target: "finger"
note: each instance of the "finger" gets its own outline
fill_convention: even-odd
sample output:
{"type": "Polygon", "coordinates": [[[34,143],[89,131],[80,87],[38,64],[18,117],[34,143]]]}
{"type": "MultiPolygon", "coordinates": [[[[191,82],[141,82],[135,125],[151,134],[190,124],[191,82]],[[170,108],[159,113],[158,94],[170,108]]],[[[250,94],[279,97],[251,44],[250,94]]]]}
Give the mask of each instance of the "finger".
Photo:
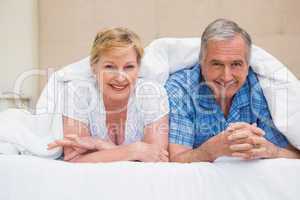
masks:
{"type": "Polygon", "coordinates": [[[247,156],[243,159],[251,160],[256,159],[263,158],[265,157],[266,149],[265,147],[259,147],[261,148],[252,149],[246,152],[244,152],[247,156]]]}
{"type": "Polygon", "coordinates": [[[236,157],[243,158],[247,157],[247,154],[245,153],[235,152],[231,154],[231,156],[236,157]]]}
{"type": "Polygon", "coordinates": [[[261,136],[265,135],[265,132],[261,129],[259,127],[258,128],[256,123],[251,124],[244,122],[238,122],[230,124],[230,131],[231,129],[234,130],[245,129],[249,129],[253,131],[256,135],[261,136]]]}
{"type": "Polygon", "coordinates": [[[169,152],[164,149],[162,149],[161,152],[162,154],[168,157],[169,156],[169,152]]]}
{"type": "Polygon", "coordinates": [[[255,125],[251,125],[251,130],[258,136],[264,136],[265,134],[265,132],[260,128],[255,125]]]}
{"type": "Polygon", "coordinates": [[[264,147],[260,147],[262,148],[252,149],[251,152],[251,156],[255,158],[263,158],[267,149],[264,147]]]}
{"type": "Polygon", "coordinates": [[[56,140],[55,143],[56,143],[60,146],[67,147],[71,147],[78,146],[77,144],[72,141],[67,139],[63,139],[61,140],[56,140]]]}
{"type": "Polygon", "coordinates": [[[76,157],[76,156],[80,155],[80,153],[76,151],[72,151],[72,152],[64,156],[64,161],[69,161],[76,157]]]}
{"type": "Polygon", "coordinates": [[[233,129],[231,130],[236,130],[249,127],[251,125],[249,123],[243,122],[234,122],[236,123],[231,123],[228,128],[233,129]]]}
{"type": "Polygon", "coordinates": [[[234,157],[238,157],[241,158],[245,160],[250,160],[255,159],[250,155],[252,154],[246,153],[234,152],[236,153],[232,153],[233,158],[234,157]]]}
{"type": "Polygon", "coordinates": [[[230,141],[242,139],[245,139],[249,137],[249,132],[247,131],[237,131],[232,134],[228,136],[228,140],[230,141]]]}
{"type": "Polygon", "coordinates": [[[66,139],[75,143],[79,143],[77,141],[79,138],[79,136],[75,135],[68,135],[64,137],[66,138],[66,139]]]}
{"type": "Polygon", "coordinates": [[[169,157],[165,156],[162,156],[160,160],[162,162],[169,162],[169,157]]]}
{"type": "Polygon", "coordinates": [[[234,127],[230,125],[226,128],[225,132],[226,131],[231,132],[235,131],[234,127]]]}
{"type": "Polygon", "coordinates": [[[265,144],[266,139],[263,137],[251,137],[251,140],[252,144],[260,146],[265,144]]]}
{"type": "Polygon", "coordinates": [[[75,147],[74,148],[78,153],[82,154],[87,152],[89,150],[87,149],[75,147]]]}
{"type": "Polygon", "coordinates": [[[80,137],[78,135],[74,134],[71,134],[64,136],[65,138],[75,140],[75,138],[80,137]]]}
{"type": "Polygon", "coordinates": [[[95,143],[92,142],[92,139],[89,143],[87,140],[86,142],[84,138],[88,139],[87,138],[89,137],[79,137],[78,135],[72,134],[71,135],[67,135],[66,138],[67,138],[73,142],[74,146],[76,145],[77,147],[82,148],[88,149],[90,150],[95,149],[95,143]]]}
{"type": "Polygon", "coordinates": [[[244,143],[246,144],[238,144],[230,145],[229,148],[233,151],[247,151],[253,148],[253,146],[254,145],[250,144],[244,143]]]}
{"type": "Polygon", "coordinates": [[[91,140],[86,140],[82,138],[77,138],[76,141],[77,145],[81,147],[81,148],[85,148],[91,150],[96,149],[96,143],[93,139],[91,140]]]}
{"type": "Polygon", "coordinates": [[[47,146],[49,147],[46,149],[50,150],[55,148],[62,147],[55,142],[51,142],[53,143],[49,143],[47,146]]]}
{"type": "Polygon", "coordinates": [[[65,139],[63,140],[56,141],[57,144],[62,147],[68,147],[77,148],[82,149],[80,148],[84,149],[85,148],[75,142],[73,142],[65,139]]]}
{"type": "Polygon", "coordinates": [[[160,155],[160,161],[163,162],[169,162],[169,157],[164,155],[160,155]]]}

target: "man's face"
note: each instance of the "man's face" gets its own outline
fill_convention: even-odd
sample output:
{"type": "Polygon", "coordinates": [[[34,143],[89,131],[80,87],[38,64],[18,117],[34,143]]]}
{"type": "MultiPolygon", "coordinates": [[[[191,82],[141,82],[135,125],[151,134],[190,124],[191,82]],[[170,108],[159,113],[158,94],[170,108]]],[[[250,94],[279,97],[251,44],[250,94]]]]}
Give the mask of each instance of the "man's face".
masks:
{"type": "Polygon", "coordinates": [[[246,60],[247,52],[247,47],[244,41],[238,34],[237,36],[230,40],[221,40],[223,41],[214,40],[208,41],[206,53],[202,61],[202,68],[201,66],[202,75],[208,85],[212,90],[217,100],[221,98],[227,98],[231,99],[243,85],[247,77],[249,67],[246,60]]]}

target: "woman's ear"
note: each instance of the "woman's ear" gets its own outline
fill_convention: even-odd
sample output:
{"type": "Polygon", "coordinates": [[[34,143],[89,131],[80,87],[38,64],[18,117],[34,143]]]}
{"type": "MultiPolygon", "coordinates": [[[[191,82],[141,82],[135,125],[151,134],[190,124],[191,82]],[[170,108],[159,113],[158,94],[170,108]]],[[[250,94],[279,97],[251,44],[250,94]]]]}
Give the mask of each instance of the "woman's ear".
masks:
{"type": "Polygon", "coordinates": [[[96,64],[91,64],[90,67],[91,65],[91,70],[94,75],[96,74],[96,64]]]}

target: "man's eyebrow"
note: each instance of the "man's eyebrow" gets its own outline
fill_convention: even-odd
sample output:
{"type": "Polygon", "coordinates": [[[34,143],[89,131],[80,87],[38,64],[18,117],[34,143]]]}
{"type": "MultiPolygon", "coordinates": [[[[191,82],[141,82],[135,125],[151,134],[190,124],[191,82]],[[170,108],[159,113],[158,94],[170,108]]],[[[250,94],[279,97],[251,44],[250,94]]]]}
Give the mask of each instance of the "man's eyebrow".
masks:
{"type": "Polygon", "coordinates": [[[210,60],[210,63],[222,63],[222,61],[214,59],[210,60]]]}
{"type": "Polygon", "coordinates": [[[244,63],[244,61],[239,59],[240,60],[233,60],[233,63],[238,63],[236,62],[240,63],[244,63]]]}

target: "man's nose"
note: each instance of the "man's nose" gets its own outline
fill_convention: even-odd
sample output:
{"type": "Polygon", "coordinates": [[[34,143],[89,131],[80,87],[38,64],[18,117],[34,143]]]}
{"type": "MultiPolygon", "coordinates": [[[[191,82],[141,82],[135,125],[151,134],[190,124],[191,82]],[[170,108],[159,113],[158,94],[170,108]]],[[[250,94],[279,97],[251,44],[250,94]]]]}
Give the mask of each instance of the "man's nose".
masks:
{"type": "Polygon", "coordinates": [[[233,79],[232,72],[230,66],[226,66],[224,67],[223,78],[222,76],[224,83],[226,83],[232,80],[233,79]]]}

